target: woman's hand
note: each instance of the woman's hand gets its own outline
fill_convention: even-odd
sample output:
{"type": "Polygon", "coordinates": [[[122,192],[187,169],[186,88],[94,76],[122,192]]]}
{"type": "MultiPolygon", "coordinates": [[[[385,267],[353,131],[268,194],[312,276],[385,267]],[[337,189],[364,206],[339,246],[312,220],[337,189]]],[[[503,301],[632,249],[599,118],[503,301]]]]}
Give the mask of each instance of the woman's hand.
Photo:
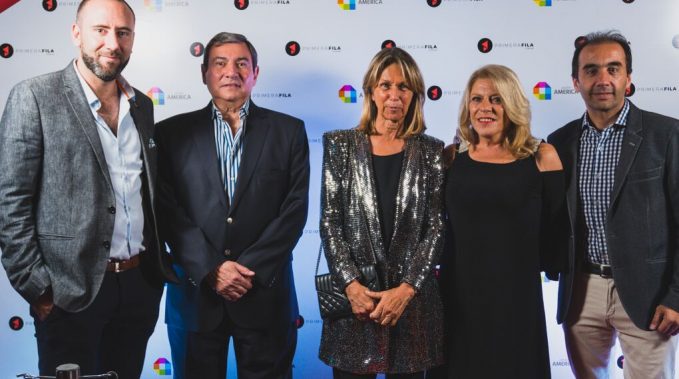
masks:
{"type": "Polygon", "coordinates": [[[362,321],[368,320],[370,314],[375,308],[375,301],[365,293],[370,291],[357,280],[353,280],[344,290],[351,305],[352,311],[357,318],[362,321]]]}
{"type": "Polygon", "coordinates": [[[401,283],[399,286],[385,291],[377,292],[366,290],[366,295],[379,302],[373,312],[368,316],[373,320],[383,326],[395,326],[409,302],[415,295],[415,290],[409,283],[401,283]]]}

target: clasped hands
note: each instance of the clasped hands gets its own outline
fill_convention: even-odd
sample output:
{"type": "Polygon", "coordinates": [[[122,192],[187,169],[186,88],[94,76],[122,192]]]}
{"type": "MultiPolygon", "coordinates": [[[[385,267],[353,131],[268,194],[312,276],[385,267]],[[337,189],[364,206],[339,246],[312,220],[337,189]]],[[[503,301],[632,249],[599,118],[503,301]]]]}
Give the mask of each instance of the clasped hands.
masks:
{"type": "Polygon", "coordinates": [[[376,292],[371,291],[355,279],[345,288],[345,290],[354,314],[359,320],[364,321],[371,320],[383,326],[395,326],[409,302],[415,295],[415,290],[409,283],[402,283],[397,287],[388,290],[376,292]]]}
{"type": "Polygon", "coordinates": [[[249,291],[253,285],[253,280],[255,273],[246,267],[234,261],[225,261],[213,271],[209,275],[207,279],[210,285],[215,291],[219,295],[228,301],[237,301],[249,291]]]}

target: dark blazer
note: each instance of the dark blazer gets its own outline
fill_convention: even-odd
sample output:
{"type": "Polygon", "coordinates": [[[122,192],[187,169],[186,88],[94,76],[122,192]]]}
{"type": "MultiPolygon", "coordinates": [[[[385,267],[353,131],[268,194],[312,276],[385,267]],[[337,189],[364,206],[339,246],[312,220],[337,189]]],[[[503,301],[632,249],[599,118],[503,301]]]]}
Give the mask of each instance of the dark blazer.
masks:
{"type": "MultiPolygon", "coordinates": [[[[679,165],[679,120],[642,110],[631,104],[623,139],[623,144],[615,176],[606,222],[606,240],[615,283],[623,306],[635,325],[642,329],[647,330],[657,305],[662,304],[679,311],[679,165]]],[[[560,279],[557,319],[561,324],[567,316],[573,290],[574,274],[585,257],[584,227],[579,220],[583,219],[579,205],[577,164],[582,123],[582,118],[570,122],[550,135],[548,139],[557,149],[566,173],[567,204],[571,230],[569,245],[569,270],[560,279]]]]}
{"type": "Polygon", "coordinates": [[[159,177],[162,218],[162,232],[180,269],[181,285],[168,285],[166,321],[169,325],[193,331],[213,330],[221,321],[226,311],[233,322],[242,327],[262,327],[277,322],[288,322],[297,318],[298,312],[291,265],[292,251],[303,231],[307,219],[309,175],[308,142],[303,122],[290,116],[259,107],[251,102],[244,137],[244,147],[233,203],[229,204],[222,180],[216,151],[211,103],[203,109],[170,118],[158,124],[156,140],[159,146],[159,177]],[[205,277],[226,260],[236,261],[255,272],[254,287],[237,302],[227,302],[206,284],[205,277]]]}
{"type": "MultiPolygon", "coordinates": [[[[48,287],[52,287],[54,304],[72,313],[86,308],[97,294],[105,273],[113,231],[115,199],[105,158],[94,118],[72,62],[64,70],[29,79],[18,84],[11,91],[0,124],[0,240],[2,261],[12,285],[29,303],[33,303],[48,287]]],[[[148,97],[136,90],[130,110],[141,140],[143,163],[143,199],[145,219],[144,242],[146,249],[144,266],[156,268],[162,278],[176,280],[167,254],[160,254],[156,227],[155,202],[156,149],[153,140],[153,105],[148,97]]]]}

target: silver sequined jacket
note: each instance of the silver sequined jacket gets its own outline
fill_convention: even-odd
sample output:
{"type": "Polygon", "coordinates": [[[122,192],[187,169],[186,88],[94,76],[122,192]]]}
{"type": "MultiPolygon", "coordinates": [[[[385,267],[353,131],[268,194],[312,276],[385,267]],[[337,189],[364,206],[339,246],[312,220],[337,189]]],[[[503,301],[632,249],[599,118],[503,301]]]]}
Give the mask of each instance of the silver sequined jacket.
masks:
{"type": "Polygon", "coordinates": [[[374,179],[369,138],[364,132],[353,129],[325,133],[323,138],[324,150],[322,173],[320,233],[330,272],[338,283],[347,284],[359,276],[358,267],[376,263],[383,288],[393,288],[404,282],[413,285],[417,292],[395,327],[382,327],[370,321],[362,322],[354,317],[324,321],[319,356],[326,364],[341,370],[357,373],[400,373],[421,371],[443,363],[443,317],[438,285],[432,271],[442,250],[444,227],[442,216],[442,190],[444,171],[441,156],[443,142],[423,134],[406,140],[401,176],[397,196],[393,236],[389,253],[384,251],[374,179]]]}

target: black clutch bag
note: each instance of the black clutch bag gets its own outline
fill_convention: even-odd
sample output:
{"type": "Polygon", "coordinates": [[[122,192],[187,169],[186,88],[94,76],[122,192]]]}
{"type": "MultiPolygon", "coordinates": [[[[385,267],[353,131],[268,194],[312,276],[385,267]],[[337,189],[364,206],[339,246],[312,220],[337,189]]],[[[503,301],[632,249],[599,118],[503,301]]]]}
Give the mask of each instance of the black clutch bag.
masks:
{"type": "MultiPolygon", "coordinates": [[[[330,320],[353,316],[350,303],[342,287],[337,285],[330,273],[318,275],[318,265],[320,261],[321,249],[319,249],[319,254],[316,267],[315,283],[321,318],[330,320]]],[[[382,291],[375,265],[368,265],[360,268],[361,276],[358,281],[372,291],[382,291]]]]}

